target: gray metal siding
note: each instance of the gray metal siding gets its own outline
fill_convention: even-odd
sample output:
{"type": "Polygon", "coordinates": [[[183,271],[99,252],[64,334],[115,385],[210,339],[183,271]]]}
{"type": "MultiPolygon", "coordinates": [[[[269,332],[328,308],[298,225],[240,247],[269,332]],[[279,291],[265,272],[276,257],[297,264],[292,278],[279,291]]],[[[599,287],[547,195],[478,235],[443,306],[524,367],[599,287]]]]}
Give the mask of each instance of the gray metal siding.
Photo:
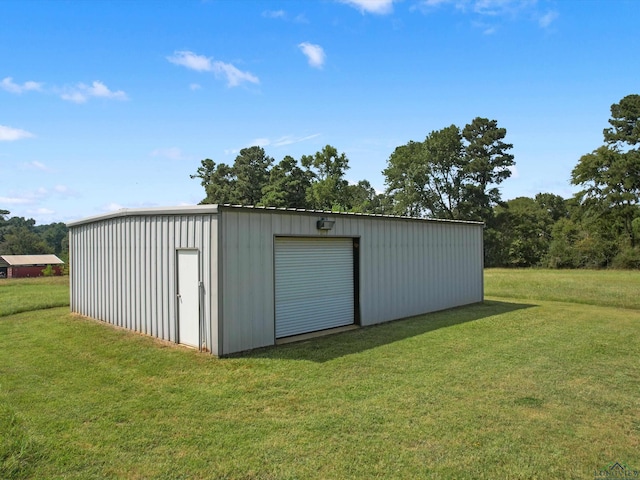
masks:
{"type": "Polygon", "coordinates": [[[482,225],[450,222],[436,222],[394,218],[351,215],[335,215],[307,212],[301,213],[267,210],[220,207],[220,258],[221,272],[220,295],[223,300],[220,317],[224,323],[220,340],[220,355],[275,344],[274,274],[273,253],[275,236],[360,237],[360,325],[368,325],[482,301],[483,297],[483,268],[482,225]],[[318,231],[315,224],[321,216],[335,220],[335,227],[326,233],[318,231]]]}
{"type": "Polygon", "coordinates": [[[217,247],[217,217],[213,215],[169,215],[119,217],[70,226],[71,311],[169,341],[176,341],[176,290],[175,249],[180,248],[196,248],[200,250],[201,266],[201,277],[205,287],[204,317],[204,345],[217,355],[217,298],[213,298],[217,293],[217,259],[212,248],[217,247]]]}

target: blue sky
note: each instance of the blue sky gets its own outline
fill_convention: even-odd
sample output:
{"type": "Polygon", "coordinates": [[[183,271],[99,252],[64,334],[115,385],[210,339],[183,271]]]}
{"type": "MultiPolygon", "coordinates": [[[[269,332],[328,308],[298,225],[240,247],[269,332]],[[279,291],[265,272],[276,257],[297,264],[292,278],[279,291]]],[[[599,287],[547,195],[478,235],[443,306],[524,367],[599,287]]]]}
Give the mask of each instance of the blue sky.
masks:
{"type": "Polygon", "coordinates": [[[53,1],[5,0],[0,3],[0,209],[44,223],[72,220],[121,208],[198,204],[205,192],[197,180],[190,179],[204,157],[231,164],[241,148],[258,144],[278,162],[286,155],[313,154],[329,143],[350,159],[349,181],[368,179],[378,191],[385,188],[382,172],[394,148],[452,124],[462,127],[477,116],[495,119],[506,131],[517,164],[512,176],[500,186],[504,200],[548,191],[567,197],[577,190],[569,185],[570,172],[581,156],[600,146],[612,104],[631,93],[640,93],[639,33],[640,11],[638,0],[350,0],[286,1],[217,0],[201,1],[53,1]]]}

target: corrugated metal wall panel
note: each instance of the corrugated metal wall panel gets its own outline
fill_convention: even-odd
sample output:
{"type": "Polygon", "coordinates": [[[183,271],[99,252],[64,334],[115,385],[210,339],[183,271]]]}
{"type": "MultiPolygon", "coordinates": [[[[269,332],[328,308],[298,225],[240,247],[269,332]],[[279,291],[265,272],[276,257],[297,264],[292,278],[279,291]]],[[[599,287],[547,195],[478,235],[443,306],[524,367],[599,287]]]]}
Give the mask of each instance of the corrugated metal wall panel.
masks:
{"type": "Polygon", "coordinates": [[[217,242],[217,218],[215,214],[194,215],[125,216],[72,226],[70,230],[70,260],[71,310],[75,312],[119,326],[167,340],[176,341],[175,264],[175,249],[180,248],[197,248],[201,253],[202,280],[205,297],[203,317],[203,330],[206,348],[217,354],[217,336],[212,333],[217,327],[217,298],[217,256],[212,255],[211,249],[217,242]]]}
{"type": "Polygon", "coordinates": [[[230,208],[220,208],[220,249],[221,277],[220,291],[223,298],[221,308],[222,336],[219,341],[221,355],[274,344],[275,339],[274,274],[273,260],[275,236],[347,237],[360,238],[360,324],[368,325],[476,302],[483,301],[483,276],[482,225],[447,222],[432,222],[382,217],[351,216],[230,208]],[[330,218],[336,222],[334,228],[327,232],[317,230],[316,223],[320,217],[330,218]]]}

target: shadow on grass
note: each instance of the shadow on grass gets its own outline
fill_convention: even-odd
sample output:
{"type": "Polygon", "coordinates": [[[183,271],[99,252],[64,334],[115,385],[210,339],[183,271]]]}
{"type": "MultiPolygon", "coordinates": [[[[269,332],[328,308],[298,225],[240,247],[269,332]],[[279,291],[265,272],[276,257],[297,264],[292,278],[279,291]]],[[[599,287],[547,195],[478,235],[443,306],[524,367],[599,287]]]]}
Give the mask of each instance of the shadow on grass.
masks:
{"type": "Polygon", "coordinates": [[[294,343],[258,349],[243,354],[231,355],[232,358],[264,358],[282,360],[300,360],[318,362],[326,362],[337,358],[371,349],[443,328],[450,327],[490,317],[537,306],[538,305],[486,300],[481,303],[451,309],[365,327],[354,330],[314,338],[294,343]]]}
{"type": "Polygon", "coordinates": [[[69,301],[62,301],[62,302],[43,304],[45,305],[23,306],[7,308],[3,308],[3,306],[0,306],[0,318],[15,315],[22,313],[33,312],[50,309],[64,307],[69,307],[69,301]]]}

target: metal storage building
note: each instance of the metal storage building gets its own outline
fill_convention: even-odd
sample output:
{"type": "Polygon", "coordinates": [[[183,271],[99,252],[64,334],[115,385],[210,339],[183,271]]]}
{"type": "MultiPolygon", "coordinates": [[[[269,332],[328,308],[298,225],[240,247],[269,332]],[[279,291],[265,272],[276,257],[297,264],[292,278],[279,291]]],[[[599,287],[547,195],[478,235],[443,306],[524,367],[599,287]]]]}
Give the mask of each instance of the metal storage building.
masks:
{"type": "Polygon", "coordinates": [[[213,205],[168,208],[126,209],[69,223],[70,243],[71,311],[166,340],[207,350],[218,356],[276,344],[278,340],[310,332],[354,325],[363,326],[483,301],[483,223],[301,210],[213,205]]]}

